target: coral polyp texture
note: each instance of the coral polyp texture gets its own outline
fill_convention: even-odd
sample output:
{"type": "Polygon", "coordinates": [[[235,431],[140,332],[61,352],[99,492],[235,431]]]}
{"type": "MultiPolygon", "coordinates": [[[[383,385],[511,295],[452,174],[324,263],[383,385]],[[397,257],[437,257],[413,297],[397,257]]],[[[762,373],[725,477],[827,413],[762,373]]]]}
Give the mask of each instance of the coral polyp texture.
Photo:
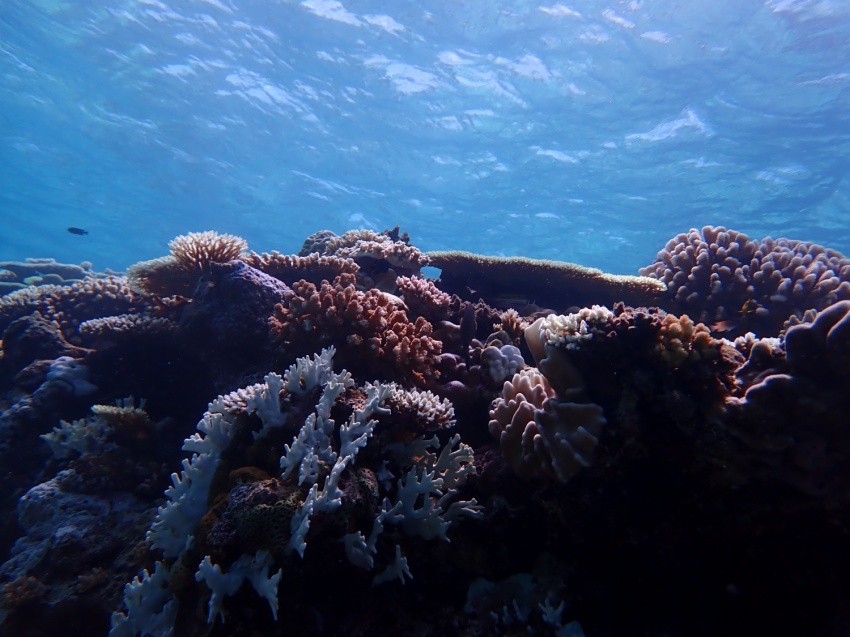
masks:
{"type": "Polygon", "coordinates": [[[180,266],[187,270],[207,271],[211,263],[227,263],[238,258],[249,249],[247,242],[240,237],[228,234],[221,234],[211,231],[207,231],[178,236],[169,243],[171,254],[180,266]]]}
{"type": "Polygon", "coordinates": [[[0,422],[0,634],[40,637],[57,632],[102,636],[241,635],[265,636],[518,635],[611,637],[707,634],[846,634],[850,529],[850,382],[850,260],[828,248],[786,239],[754,241],[732,230],[709,227],[676,236],[640,276],[615,276],[569,263],[419,250],[401,229],[314,233],[298,255],[252,252],[240,237],[214,232],[189,233],[170,242],[171,254],[133,265],[124,276],[45,260],[1,264],[0,273],[0,422]]]}
{"type": "Polygon", "coordinates": [[[840,253],[809,242],[769,237],[757,242],[744,234],[721,227],[706,226],[700,231],[693,229],[672,239],[658,255],[656,262],[640,270],[641,274],[664,282],[667,286],[667,298],[660,302],[669,309],[688,314],[694,319],[708,323],[726,323],[721,329],[725,332],[742,334],[750,330],[766,335],[776,335],[788,317],[810,310],[822,310],[836,301],[850,299],[850,260],[840,253]]]}
{"type": "Polygon", "coordinates": [[[466,297],[480,297],[495,307],[523,307],[531,305],[556,310],[564,310],[572,306],[588,306],[594,303],[612,303],[618,301],[633,303],[650,303],[667,288],[662,282],[652,277],[607,274],[599,270],[571,263],[522,257],[496,257],[459,251],[440,251],[427,253],[430,265],[441,269],[440,281],[446,291],[466,297]]]}

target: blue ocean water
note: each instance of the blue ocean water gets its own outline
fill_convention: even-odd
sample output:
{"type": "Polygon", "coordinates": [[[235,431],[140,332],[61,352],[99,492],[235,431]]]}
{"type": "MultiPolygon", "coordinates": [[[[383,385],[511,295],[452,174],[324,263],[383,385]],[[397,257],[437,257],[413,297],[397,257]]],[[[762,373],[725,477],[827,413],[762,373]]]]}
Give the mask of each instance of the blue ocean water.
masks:
{"type": "Polygon", "coordinates": [[[850,254],[850,145],[850,4],[839,0],[482,1],[254,0],[6,0],[0,11],[0,205],[2,258],[49,257],[116,269],[167,253],[167,242],[177,234],[210,229],[242,235],[253,249],[295,252],[313,231],[401,226],[422,250],[449,249],[566,260],[628,274],[651,262],[668,238],[691,227],[720,223],[759,238],[768,235],[815,241],[850,254]],[[86,228],[88,236],[69,235],[67,226],[86,228]]]}

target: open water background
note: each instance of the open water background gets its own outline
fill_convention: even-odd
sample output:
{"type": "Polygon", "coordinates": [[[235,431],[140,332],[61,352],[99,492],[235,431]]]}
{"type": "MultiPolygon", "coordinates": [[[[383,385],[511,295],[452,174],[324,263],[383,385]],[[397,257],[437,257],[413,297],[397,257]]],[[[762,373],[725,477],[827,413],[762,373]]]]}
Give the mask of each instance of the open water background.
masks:
{"type": "Polygon", "coordinates": [[[167,242],[177,234],[210,229],[242,235],[255,250],[297,251],[306,236],[319,229],[403,227],[418,247],[567,260],[620,273],[636,273],[674,234],[707,224],[725,225],[759,238],[768,235],[813,241],[850,253],[850,3],[840,0],[585,1],[581,2],[308,0],[0,0],[0,260],[47,256],[116,269],[167,253],[167,242]],[[67,226],[85,227],[89,236],[69,235],[67,226]]]}

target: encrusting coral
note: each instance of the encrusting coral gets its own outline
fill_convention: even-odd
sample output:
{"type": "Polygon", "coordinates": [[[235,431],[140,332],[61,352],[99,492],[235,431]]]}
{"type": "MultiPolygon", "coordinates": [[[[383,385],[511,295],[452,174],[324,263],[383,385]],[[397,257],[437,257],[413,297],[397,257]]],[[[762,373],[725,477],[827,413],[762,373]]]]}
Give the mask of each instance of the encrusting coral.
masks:
{"type": "Polygon", "coordinates": [[[175,238],[171,255],[114,274],[20,289],[0,298],[0,545],[6,557],[0,568],[0,633],[39,637],[78,626],[89,635],[316,635],[479,634],[617,637],[628,634],[838,634],[846,595],[839,579],[849,568],[850,493],[847,367],[850,363],[850,308],[847,258],[825,248],[788,240],[754,242],[735,232],[709,228],[676,237],[643,277],[618,278],[563,263],[420,252],[398,228],[385,231],[322,232],[308,238],[300,255],[256,254],[240,238],[206,231],[175,238]],[[443,268],[437,280],[422,276],[427,263],[443,268]]]}

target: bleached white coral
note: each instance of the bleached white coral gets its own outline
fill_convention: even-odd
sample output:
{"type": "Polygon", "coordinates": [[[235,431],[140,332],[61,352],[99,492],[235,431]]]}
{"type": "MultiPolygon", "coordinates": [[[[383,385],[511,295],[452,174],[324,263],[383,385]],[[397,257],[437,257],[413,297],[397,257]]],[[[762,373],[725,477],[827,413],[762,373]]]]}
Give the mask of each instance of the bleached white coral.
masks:
{"type": "Polygon", "coordinates": [[[374,563],[373,554],[369,547],[365,537],[360,530],[355,532],[346,534],[343,538],[344,547],[346,555],[351,563],[356,566],[368,570],[372,570],[374,563]]]}
{"type": "Polygon", "coordinates": [[[525,365],[520,349],[513,345],[508,344],[500,347],[493,345],[484,348],[481,354],[481,364],[482,368],[490,377],[494,382],[499,383],[511,377],[525,365]]]}
{"type": "MultiPolygon", "coordinates": [[[[222,449],[216,449],[207,453],[195,454],[190,458],[182,460],[183,470],[179,473],[171,473],[172,485],[164,492],[169,501],[159,507],[156,518],[147,534],[147,538],[154,549],[161,549],[166,557],[177,557],[191,540],[197,531],[201,518],[208,509],[207,497],[222,449]]],[[[192,442],[195,447],[204,447],[208,446],[203,439],[195,440],[187,439],[187,443],[192,442]]]]}
{"type": "Polygon", "coordinates": [[[332,346],[325,349],[319,354],[315,354],[311,357],[304,357],[300,358],[288,368],[284,375],[285,387],[291,394],[300,395],[328,382],[333,373],[332,361],[336,348],[332,346]]]}
{"type": "Polygon", "coordinates": [[[285,479],[297,468],[299,472],[299,484],[314,484],[318,478],[318,464],[320,460],[330,464],[335,462],[338,455],[332,448],[331,439],[336,425],[330,417],[331,408],[339,395],[354,384],[347,371],[337,375],[331,372],[327,377],[324,390],[315,409],[315,413],[310,414],[291,444],[284,446],[284,453],[280,460],[280,466],[283,472],[281,477],[285,479]]]}
{"type": "Polygon", "coordinates": [[[66,356],[61,356],[52,362],[46,375],[46,379],[52,381],[65,383],[71,387],[73,395],[82,396],[90,394],[96,391],[97,387],[88,381],[89,372],[87,367],[82,363],[76,359],[66,356]]]}
{"type": "Polygon", "coordinates": [[[412,575],[408,565],[407,558],[403,556],[400,545],[397,544],[395,548],[394,559],[386,568],[386,569],[374,577],[372,581],[372,587],[398,578],[403,585],[405,582],[405,578],[412,579],[412,575]]]}
{"type": "Polygon", "coordinates": [[[208,614],[207,623],[212,624],[218,615],[224,623],[225,618],[222,606],[224,598],[235,594],[241,587],[244,581],[248,580],[258,594],[268,602],[275,620],[277,620],[279,607],[278,592],[278,585],[282,575],[282,568],[270,576],[269,571],[274,561],[268,551],[259,551],[253,556],[244,553],[230,568],[227,573],[223,572],[219,565],[213,564],[209,556],[204,556],[195,575],[196,582],[203,581],[212,592],[208,605],[208,614]]]}
{"type": "Polygon", "coordinates": [[[589,340],[613,317],[613,312],[604,306],[594,305],[590,308],[584,308],[575,313],[564,315],[552,314],[542,319],[540,330],[546,344],[571,349],[577,349],[582,342],[589,340]]]}
{"type": "Polygon", "coordinates": [[[69,422],[61,420],[59,426],[53,428],[51,432],[39,436],[48,444],[54,457],[58,459],[66,459],[81,455],[89,451],[98,451],[102,446],[105,435],[109,427],[107,422],[102,417],[90,415],[84,418],[69,422]]]}
{"type": "MultiPolygon", "coordinates": [[[[457,496],[457,487],[463,484],[473,469],[472,463],[473,457],[472,449],[460,441],[460,435],[456,434],[443,448],[438,456],[432,452],[427,452],[398,482],[397,502],[392,515],[385,516],[388,520],[399,524],[406,533],[428,540],[437,537],[449,541],[446,533],[452,522],[459,517],[481,517],[483,508],[474,499],[467,501],[451,501],[457,496]]],[[[429,447],[439,445],[436,436],[427,442],[429,447]]]]}
{"type": "Polygon", "coordinates": [[[367,387],[367,397],[365,406],[351,415],[349,422],[340,427],[340,453],[333,451],[330,440],[336,423],[330,418],[330,410],[335,398],[351,383],[350,374],[332,376],[327,384],[314,414],[310,415],[291,446],[285,445],[281,466],[284,478],[290,474],[295,466],[299,466],[299,484],[309,481],[312,485],[307,497],[291,521],[291,535],[289,549],[298,552],[302,557],[306,548],[306,535],[309,530],[310,518],[314,512],[329,512],[341,506],[343,493],[338,485],[342,473],[349,464],[353,464],[358,451],[367,444],[376,424],[372,416],[378,413],[387,414],[388,410],[381,405],[391,391],[388,386],[375,385],[367,387]],[[320,459],[334,464],[320,491],[317,483],[320,459]]]}
{"type": "MultiPolygon", "coordinates": [[[[313,439],[303,441],[308,453],[321,454],[323,459],[335,464],[339,457],[330,444],[334,424],[329,416],[334,400],[353,383],[349,373],[334,374],[332,368],[333,347],[318,355],[299,359],[283,377],[273,373],[266,376],[264,382],[214,400],[197,426],[198,431],[184,441],[183,450],[193,454],[182,461],[183,471],[171,474],[172,484],[165,492],[167,500],[159,509],[147,536],[153,548],[161,550],[166,558],[177,558],[192,541],[202,518],[209,508],[208,498],[213,477],[222,455],[232,441],[236,425],[236,414],[255,412],[263,422],[263,431],[284,423],[279,397],[284,389],[300,395],[323,383],[326,387],[313,415],[313,439]]],[[[111,637],[122,637],[140,634],[155,637],[170,637],[177,606],[168,589],[169,569],[159,562],[153,577],[145,571],[125,588],[125,612],[113,615],[111,637]]],[[[206,582],[214,594],[210,602],[210,622],[217,615],[222,616],[221,605],[223,598],[234,593],[245,579],[249,580],[260,595],[267,599],[277,617],[277,587],[282,571],[270,577],[268,572],[273,560],[266,552],[259,552],[255,557],[244,555],[225,574],[206,557],[199,567],[197,578],[206,582]]],[[[315,507],[330,509],[342,498],[337,485],[344,463],[332,470],[321,493],[314,482],[311,494],[293,519],[292,546],[302,554],[311,515],[315,507]]],[[[347,449],[356,454],[361,437],[371,435],[371,429],[353,425],[355,415],[349,428],[350,437],[347,449]]],[[[367,420],[380,406],[374,399],[360,415],[367,420]]],[[[307,455],[289,450],[293,466],[300,466],[307,455]]]]}
{"type": "MultiPolygon", "coordinates": [[[[184,441],[183,450],[194,453],[191,457],[182,461],[183,469],[180,474],[172,473],[172,485],[166,492],[167,502],[159,507],[157,516],[147,535],[153,547],[164,551],[166,557],[177,557],[197,530],[201,518],[208,509],[207,499],[212,479],[222,453],[229,445],[232,439],[236,422],[234,414],[224,411],[225,400],[220,396],[211,406],[197,426],[198,431],[184,441]]],[[[264,389],[258,389],[250,401],[271,424],[277,424],[281,418],[279,405],[276,412],[272,404],[274,397],[280,393],[281,381],[280,376],[269,374],[264,389]]]]}
{"type": "MultiPolygon", "coordinates": [[[[386,399],[386,404],[392,412],[413,415],[423,429],[430,431],[452,427],[455,423],[455,415],[452,403],[447,399],[442,399],[429,390],[409,389],[393,382],[386,384],[376,384],[389,387],[389,394],[386,399]]],[[[372,387],[373,383],[366,383],[367,388],[372,387]]]]}
{"type": "Polygon", "coordinates": [[[110,637],[170,637],[173,633],[173,626],[177,611],[177,606],[169,587],[170,570],[159,560],[155,566],[154,573],[150,574],[146,569],[124,587],[124,600],[125,612],[116,612],[112,614],[110,637]]]}
{"type": "Polygon", "coordinates": [[[281,409],[280,397],[285,385],[283,377],[275,373],[271,372],[264,377],[264,383],[260,384],[256,391],[247,398],[247,413],[256,413],[263,423],[262,431],[254,436],[258,437],[271,428],[281,426],[285,420],[285,416],[281,409]]]}
{"type": "Polygon", "coordinates": [[[359,531],[345,535],[344,540],[346,554],[352,564],[361,568],[371,570],[374,565],[374,556],[377,552],[377,542],[384,529],[383,521],[388,518],[396,521],[400,520],[399,512],[402,506],[399,502],[391,507],[389,501],[385,498],[373,523],[368,539],[359,531]]]}

